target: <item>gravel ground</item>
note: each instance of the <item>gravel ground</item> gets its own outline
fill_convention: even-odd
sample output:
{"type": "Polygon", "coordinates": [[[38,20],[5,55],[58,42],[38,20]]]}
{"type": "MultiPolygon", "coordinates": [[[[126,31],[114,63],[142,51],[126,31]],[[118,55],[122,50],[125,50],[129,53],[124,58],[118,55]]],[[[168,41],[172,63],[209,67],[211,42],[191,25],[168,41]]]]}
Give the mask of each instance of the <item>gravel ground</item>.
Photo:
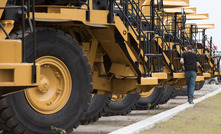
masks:
{"type": "MultiPolygon", "coordinates": [[[[179,96],[174,99],[172,99],[166,104],[158,106],[156,109],[152,110],[145,110],[143,111],[139,110],[133,111],[129,114],[125,116],[117,116],[103,117],[99,119],[99,121],[89,125],[82,125],[77,128],[72,134],[105,134],[121,128],[150,117],[159,113],[175,107],[182,104],[187,102],[187,97],[185,96],[179,96]]],[[[195,91],[195,93],[194,97],[197,98],[198,98],[216,90],[216,89],[221,88],[221,85],[206,85],[199,91],[195,91]]]]}

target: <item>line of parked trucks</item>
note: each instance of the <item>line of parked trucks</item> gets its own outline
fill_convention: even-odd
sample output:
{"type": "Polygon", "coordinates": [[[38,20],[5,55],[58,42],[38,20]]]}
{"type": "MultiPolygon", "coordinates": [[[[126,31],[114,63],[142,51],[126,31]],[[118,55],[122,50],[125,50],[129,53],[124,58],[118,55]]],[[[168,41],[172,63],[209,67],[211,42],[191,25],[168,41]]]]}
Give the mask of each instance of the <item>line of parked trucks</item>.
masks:
{"type": "Polygon", "coordinates": [[[0,128],[4,133],[21,134],[45,134],[58,133],[58,131],[51,128],[61,128],[68,133],[70,133],[81,124],[88,124],[96,121],[102,116],[121,115],[125,115],[136,109],[145,110],[167,102],[170,99],[176,97],[180,90],[185,87],[186,83],[183,65],[179,62],[182,54],[187,50],[187,45],[192,45],[196,54],[199,58],[200,65],[198,68],[195,90],[200,90],[203,86],[205,81],[214,77],[220,76],[220,56],[216,49],[212,37],[207,38],[206,29],[214,29],[214,24],[203,24],[187,23],[187,20],[201,20],[210,18],[208,14],[196,14],[196,8],[189,8],[189,0],[1,0],[0,5],[0,93],[0,128]]]}

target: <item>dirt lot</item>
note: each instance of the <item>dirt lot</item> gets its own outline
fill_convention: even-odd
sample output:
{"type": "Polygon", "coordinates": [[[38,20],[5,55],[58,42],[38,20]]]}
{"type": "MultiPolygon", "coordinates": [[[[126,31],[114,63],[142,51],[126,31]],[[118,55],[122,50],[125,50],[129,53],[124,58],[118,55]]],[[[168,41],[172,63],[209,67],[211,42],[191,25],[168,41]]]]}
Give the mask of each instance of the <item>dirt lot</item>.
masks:
{"type": "MultiPolygon", "coordinates": [[[[185,96],[179,96],[174,99],[171,100],[166,104],[158,106],[155,110],[135,111],[134,111],[126,116],[119,116],[103,117],[99,119],[99,121],[89,125],[80,126],[75,130],[74,130],[73,134],[105,134],[121,128],[129,125],[142,120],[150,117],[163,111],[170,109],[179,105],[187,102],[187,97],[185,96]]],[[[221,87],[220,85],[205,85],[200,91],[196,91],[195,94],[195,98],[198,98],[215,90],[221,87]]]]}

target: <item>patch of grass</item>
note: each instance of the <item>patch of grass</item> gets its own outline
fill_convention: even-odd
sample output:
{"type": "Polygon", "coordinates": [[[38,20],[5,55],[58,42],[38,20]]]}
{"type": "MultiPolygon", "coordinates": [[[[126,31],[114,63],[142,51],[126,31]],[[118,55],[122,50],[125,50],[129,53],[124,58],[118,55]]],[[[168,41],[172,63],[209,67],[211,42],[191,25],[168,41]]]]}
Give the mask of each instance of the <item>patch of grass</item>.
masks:
{"type": "Polygon", "coordinates": [[[55,127],[56,126],[51,126],[52,131],[53,130],[56,130],[58,133],[63,134],[67,134],[67,133],[64,129],[55,127]]]}
{"type": "Polygon", "coordinates": [[[182,112],[173,118],[165,122],[158,124],[153,128],[148,130],[148,131],[141,132],[140,134],[220,134],[221,132],[221,94],[219,94],[215,96],[207,99],[206,100],[195,105],[194,108],[189,109],[182,112]]]}

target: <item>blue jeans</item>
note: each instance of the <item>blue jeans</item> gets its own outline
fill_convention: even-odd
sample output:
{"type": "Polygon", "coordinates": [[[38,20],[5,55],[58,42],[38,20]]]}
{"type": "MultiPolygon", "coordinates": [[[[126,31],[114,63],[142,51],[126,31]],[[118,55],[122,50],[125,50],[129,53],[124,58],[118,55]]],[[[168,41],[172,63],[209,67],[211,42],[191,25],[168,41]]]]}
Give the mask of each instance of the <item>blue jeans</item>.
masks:
{"type": "Polygon", "coordinates": [[[187,91],[188,99],[189,101],[193,101],[194,95],[195,84],[197,73],[194,71],[185,71],[185,75],[187,86],[187,91]]]}

